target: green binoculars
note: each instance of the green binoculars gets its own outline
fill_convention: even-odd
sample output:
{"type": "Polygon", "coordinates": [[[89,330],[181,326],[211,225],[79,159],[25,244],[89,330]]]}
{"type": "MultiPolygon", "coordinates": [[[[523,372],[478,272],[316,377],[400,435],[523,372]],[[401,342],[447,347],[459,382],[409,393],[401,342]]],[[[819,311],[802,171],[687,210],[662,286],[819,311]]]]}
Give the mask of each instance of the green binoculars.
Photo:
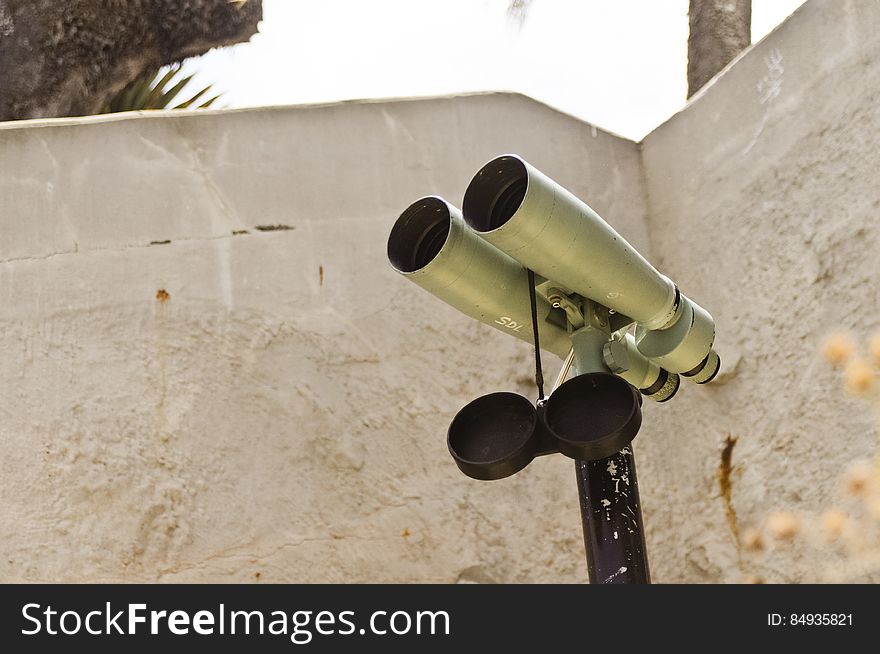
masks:
{"type": "Polygon", "coordinates": [[[537,327],[542,348],[564,358],[572,347],[572,335],[580,327],[578,307],[587,302],[606,309],[610,318],[609,337],[603,352],[603,371],[618,375],[656,402],[670,399],[679,388],[679,375],[702,385],[714,378],[720,368],[720,359],[712,348],[715,334],[714,321],[709,313],[686,296],[584,202],[519,157],[507,154],[493,159],[479,170],[466,189],[462,212],[438,196],[422,197],[407,208],[394,224],[388,240],[388,259],[398,272],[464,314],[525,341],[533,341],[528,268],[536,273],[537,327]]]}

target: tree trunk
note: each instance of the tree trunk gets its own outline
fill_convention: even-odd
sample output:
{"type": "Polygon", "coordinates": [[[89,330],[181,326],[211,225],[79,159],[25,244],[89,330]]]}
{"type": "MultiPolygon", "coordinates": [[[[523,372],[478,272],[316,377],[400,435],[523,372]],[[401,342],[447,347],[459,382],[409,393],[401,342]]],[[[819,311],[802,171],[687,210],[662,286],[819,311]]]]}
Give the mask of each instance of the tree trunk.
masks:
{"type": "Polygon", "coordinates": [[[689,13],[690,34],[688,41],[688,65],[687,69],[688,89],[688,98],[694,94],[751,43],[751,0],[690,0],[689,13]]]}
{"type": "Polygon", "coordinates": [[[164,65],[206,52],[212,48],[246,41],[255,33],[262,16],[262,0],[65,0],[0,0],[0,120],[94,114],[132,80],[164,65]]]}

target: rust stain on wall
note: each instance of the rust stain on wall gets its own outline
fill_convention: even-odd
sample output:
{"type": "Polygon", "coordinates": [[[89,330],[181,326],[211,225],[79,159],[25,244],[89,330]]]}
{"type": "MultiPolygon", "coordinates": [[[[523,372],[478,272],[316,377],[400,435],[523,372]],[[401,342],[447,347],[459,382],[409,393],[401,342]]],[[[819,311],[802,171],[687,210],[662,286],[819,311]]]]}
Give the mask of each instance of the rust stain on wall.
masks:
{"type": "Polygon", "coordinates": [[[732,457],[733,451],[738,439],[728,434],[725,440],[721,453],[718,469],[718,480],[721,496],[724,506],[726,519],[735,542],[738,562],[742,569],[742,561],[741,542],[738,524],[738,518],[732,503],[732,474],[733,470],[732,457]]]}

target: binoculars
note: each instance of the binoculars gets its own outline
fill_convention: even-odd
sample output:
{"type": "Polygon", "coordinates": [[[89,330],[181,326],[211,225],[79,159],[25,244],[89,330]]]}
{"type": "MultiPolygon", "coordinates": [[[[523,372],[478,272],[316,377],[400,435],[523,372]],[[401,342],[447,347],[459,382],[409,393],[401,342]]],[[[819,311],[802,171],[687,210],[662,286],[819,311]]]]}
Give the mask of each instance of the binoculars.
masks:
{"type": "Polygon", "coordinates": [[[641,394],[661,403],[674,397],[683,377],[701,385],[712,380],[720,368],[720,359],[712,348],[716,329],[711,314],[687,297],[585,203],[518,156],[510,154],[495,158],[477,172],[465,191],[461,212],[442,198],[430,195],[414,202],[398,218],[388,238],[388,260],[398,272],[464,314],[529,343],[537,333],[542,348],[564,359],[574,347],[577,376],[564,383],[535,408],[528,399],[509,393],[496,393],[476,399],[456,416],[449,430],[448,447],[462,472],[477,479],[495,479],[515,473],[538,455],[558,451],[574,458],[594,460],[612,455],[632,440],[640,424],[641,394]],[[533,326],[530,296],[534,292],[537,321],[533,326]],[[530,284],[528,270],[535,274],[534,289],[530,284]]]}

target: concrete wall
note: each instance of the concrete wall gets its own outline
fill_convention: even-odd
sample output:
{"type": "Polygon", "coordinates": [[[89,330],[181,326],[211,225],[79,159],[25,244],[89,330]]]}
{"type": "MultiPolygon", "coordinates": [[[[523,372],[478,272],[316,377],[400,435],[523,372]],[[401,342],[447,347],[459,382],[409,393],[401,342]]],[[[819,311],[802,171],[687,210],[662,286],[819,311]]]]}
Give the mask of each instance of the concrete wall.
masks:
{"type": "MultiPolygon", "coordinates": [[[[651,437],[639,437],[641,482],[648,494],[644,501],[657,579],[691,581],[735,581],[751,575],[773,580],[823,580],[834,576],[839,565],[827,546],[787,546],[758,557],[737,550],[716,478],[722,444],[728,435],[738,439],[734,449],[731,506],[741,530],[757,524],[769,510],[786,509],[812,513],[841,502],[837,480],[849,461],[874,454],[877,437],[868,404],[844,393],[839,377],[818,354],[827,333],[850,329],[863,339],[880,330],[880,230],[880,20],[880,3],[810,0],[784,25],[749,51],[686,108],[644,139],[643,155],[650,210],[650,238],[656,259],[684,290],[711,310],[718,324],[718,349],[728,369],[721,385],[684,393],[674,404],[651,413],[651,437]]],[[[872,578],[857,570],[849,580],[872,578]]]]}
{"type": "Polygon", "coordinates": [[[880,148],[880,5],[811,0],[792,19],[747,53],[689,105],[637,146],[520,96],[502,94],[230,112],[114,117],[0,125],[0,517],[7,528],[0,546],[0,581],[584,581],[585,573],[572,463],[560,456],[542,458],[514,478],[496,483],[474,482],[460,475],[445,450],[445,427],[458,408],[478,394],[504,389],[532,394],[529,347],[468,320],[395,275],[385,261],[385,238],[399,211],[421,194],[438,193],[458,204],[471,173],[499,152],[516,151],[586,200],[716,317],[725,371],[714,387],[686,386],[671,404],[648,407],[636,447],[653,575],[660,582],[823,579],[828,553],[795,545],[757,557],[738,549],[734,536],[774,509],[818,510],[834,501],[837,475],[848,461],[871,454],[876,439],[864,405],[842,393],[839,379],[817,355],[822,336],[843,327],[866,333],[879,329],[877,275],[880,148]],[[729,502],[717,490],[721,448],[728,436],[736,438],[729,502]]]}
{"type": "Polygon", "coordinates": [[[445,427],[462,404],[485,392],[514,389],[530,393],[531,360],[528,347],[461,316],[392,272],[384,254],[387,235],[399,212],[420,195],[438,192],[457,204],[472,173],[499,152],[517,151],[548,171],[611,217],[636,244],[647,249],[644,195],[637,146],[514,94],[198,114],[179,113],[11,124],[0,127],[0,473],[0,519],[8,526],[0,548],[0,579],[7,581],[163,580],[168,581],[562,581],[585,579],[572,464],[558,456],[501,485],[483,485],[461,476],[445,449],[445,427]]]}

